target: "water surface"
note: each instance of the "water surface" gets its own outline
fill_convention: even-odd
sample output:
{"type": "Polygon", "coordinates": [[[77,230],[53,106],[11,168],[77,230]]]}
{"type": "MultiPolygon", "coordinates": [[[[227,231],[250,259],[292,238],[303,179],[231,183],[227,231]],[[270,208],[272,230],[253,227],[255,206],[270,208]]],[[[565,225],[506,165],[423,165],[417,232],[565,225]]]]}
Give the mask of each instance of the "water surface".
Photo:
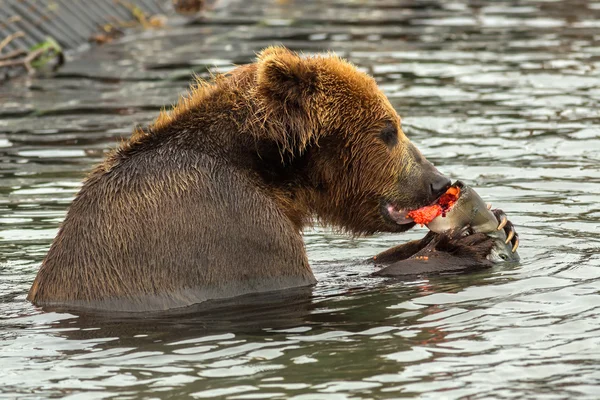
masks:
{"type": "Polygon", "coordinates": [[[600,156],[600,2],[588,1],[471,2],[467,1],[293,1],[237,1],[192,25],[139,33],[90,53],[78,54],[55,77],[19,78],[0,88],[0,398],[163,398],[174,397],[259,399],[483,398],[546,399],[598,398],[600,391],[600,156]],[[183,314],[151,315],[136,319],[121,315],[78,315],[62,312],[43,312],[25,301],[27,291],[84,174],[121,138],[129,135],[135,125],[150,123],[163,105],[173,103],[186,88],[192,72],[206,77],[210,68],[221,72],[252,60],[259,48],[280,43],[306,53],[332,49],[375,77],[402,117],[406,133],[440,170],[475,187],[484,198],[507,212],[521,235],[521,264],[472,274],[394,282],[367,278],[373,267],[359,261],[393,245],[425,235],[423,228],[401,235],[382,234],[367,238],[350,238],[319,227],[305,232],[308,254],[319,283],[315,288],[270,296],[252,296],[220,304],[217,312],[198,307],[183,314]]]}

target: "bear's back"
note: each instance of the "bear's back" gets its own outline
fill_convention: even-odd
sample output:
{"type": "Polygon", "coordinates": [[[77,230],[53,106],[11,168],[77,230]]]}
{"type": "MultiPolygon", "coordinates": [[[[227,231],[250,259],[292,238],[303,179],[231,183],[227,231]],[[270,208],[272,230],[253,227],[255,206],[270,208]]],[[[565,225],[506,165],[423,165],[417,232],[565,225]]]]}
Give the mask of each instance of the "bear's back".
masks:
{"type": "Polygon", "coordinates": [[[273,202],[247,174],[229,163],[190,149],[161,146],[131,154],[107,170],[100,168],[93,172],[74,201],[30,291],[29,299],[38,304],[58,304],[118,310],[139,310],[166,309],[200,302],[210,298],[228,297],[258,291],[274,290],[315,283],[306,259],[301,237],[273,202]]]}

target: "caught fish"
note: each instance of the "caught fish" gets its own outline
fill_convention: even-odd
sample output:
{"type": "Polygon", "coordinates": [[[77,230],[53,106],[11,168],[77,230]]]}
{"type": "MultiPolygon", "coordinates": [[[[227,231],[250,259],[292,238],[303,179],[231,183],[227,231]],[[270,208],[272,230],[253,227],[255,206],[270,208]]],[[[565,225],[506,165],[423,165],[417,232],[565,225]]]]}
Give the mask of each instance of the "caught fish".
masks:
{"type": "Polygon", "coordinates": [[[503,211],[491,209],[473,189],[458,180],[453,186],[432,205],[408,212],[407,217],[422,225],[426,225],[430,231],[423,239],[406,243],[388,250],[374,257],[375,264],[390,265],[374,274],[381,276],[390,276],[413,275],[462,271],[475,268],[487,267],[499,262],[516,262],[520,260],[517,250],[519,243],[518,236],[503,211]]]}
{"type": "Polygon", "coordinates": [[[458,181],[452,186],[460,189],[460,195],[453,205],[448,208],[444,214],[438,216],[426,225],[432,232],[439,233],[462,227],[468,227],[473,233],[484,233],[494,239],[494,245],[488,259],[493,262],[498,262],[507,261],[514,262],[519,261],[519,256],[516,250],[518,246],[518,241],[516,246],[511,243],[514,233],[514,230],[509,239],[504,229],[507,220],[505,215],[501,219],[500,225],[497,217],[488,207],[475,190],[458,181]]]}

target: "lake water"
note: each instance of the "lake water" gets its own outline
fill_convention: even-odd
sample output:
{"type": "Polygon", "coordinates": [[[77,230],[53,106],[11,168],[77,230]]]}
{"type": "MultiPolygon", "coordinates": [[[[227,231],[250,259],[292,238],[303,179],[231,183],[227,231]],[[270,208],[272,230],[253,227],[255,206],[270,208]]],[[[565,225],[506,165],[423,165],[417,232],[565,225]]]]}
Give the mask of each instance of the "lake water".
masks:
{"type": "Polygon", "coordinates": [[[600,393],[600,1],[351,1],[237,1],[192,25],[140,33],[75,57],[53,77],[21,78],[0,87],[0,398],[92,398],[356,399],[420,397],[426,399],[597,399],[600,393]],[[359,261],[393,245],[426,234],[422,227],[401,235],[382,234],[366,238],[350,238],[319,227],[305,233],[308,254],[319,283],[314,289],[224,302],[216,312],[199,308],[176,314],[139,317],[45,313],[25,301],[27,291],[84,174],[137,125],[150,123],[163,105],[172,103],[185,91],[192,71],[206,77],[209,67],[221,71],[252,60],[257,50],[278,42],[305,53],[332,49],[375,77],[404,120],[405,131],[428,158],[450,177],[462,179],[511,217],[521,237],[521,263],[470,274],[397,282],[367,278],[374,268],[359,261]]]}

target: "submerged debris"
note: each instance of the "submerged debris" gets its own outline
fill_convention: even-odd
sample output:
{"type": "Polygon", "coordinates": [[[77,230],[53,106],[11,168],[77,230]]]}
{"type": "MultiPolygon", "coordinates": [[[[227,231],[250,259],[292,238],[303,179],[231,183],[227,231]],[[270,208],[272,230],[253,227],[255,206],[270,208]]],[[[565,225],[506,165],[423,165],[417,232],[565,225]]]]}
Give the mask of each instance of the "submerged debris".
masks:
{"type": "Polygon", "coordinates": [[[101,25],[101,32],[94,34],[90,37],[90,41],[99,44],[110,42],[123,36],[125,28],[132,28],[140,26],[144,29],[153,29],[163,27],[166,23],[166,16],[162,14],[150,15],[138,6],[130,2],[119,0],[115,0],[115,3],[120,5],[129,11],[132,19],[128,19],[122,20],[111,18],[114,21],[101,25]]]}
{"type": "Polygon", "coordinates": [[[53,66],[55,68],[63,63],[65,51],[78,48],[91,40],[98,43],[113,40],[121,35],[124,28],[133,27],[153,28],[164,25],[167,13],[173,9],[167,1],[145,0],[98,0],[87,2],[58,1],[46,2],[38,2],[18,0],[0,0],[0,81],[26,71],[31,74],[43,67],[53,66]]]}
{"type": "Polygon", "coordinates": [[[53,39],[49,37],[44,41],[32,47],[28,50],[15,50],[3,53],[3,49],[7,47],[14,39],[25,36],[24,32],[20,31],[8,36],[0,42],[0,68],[5,67],[11,67],[15,68],[22,67],[26,69],[29,74],[33,74],[35,70],[43,67],[53,61],[57,61],[52,68],[57,68],[64,63],[64,56],[61,46],[53,39]]]}

